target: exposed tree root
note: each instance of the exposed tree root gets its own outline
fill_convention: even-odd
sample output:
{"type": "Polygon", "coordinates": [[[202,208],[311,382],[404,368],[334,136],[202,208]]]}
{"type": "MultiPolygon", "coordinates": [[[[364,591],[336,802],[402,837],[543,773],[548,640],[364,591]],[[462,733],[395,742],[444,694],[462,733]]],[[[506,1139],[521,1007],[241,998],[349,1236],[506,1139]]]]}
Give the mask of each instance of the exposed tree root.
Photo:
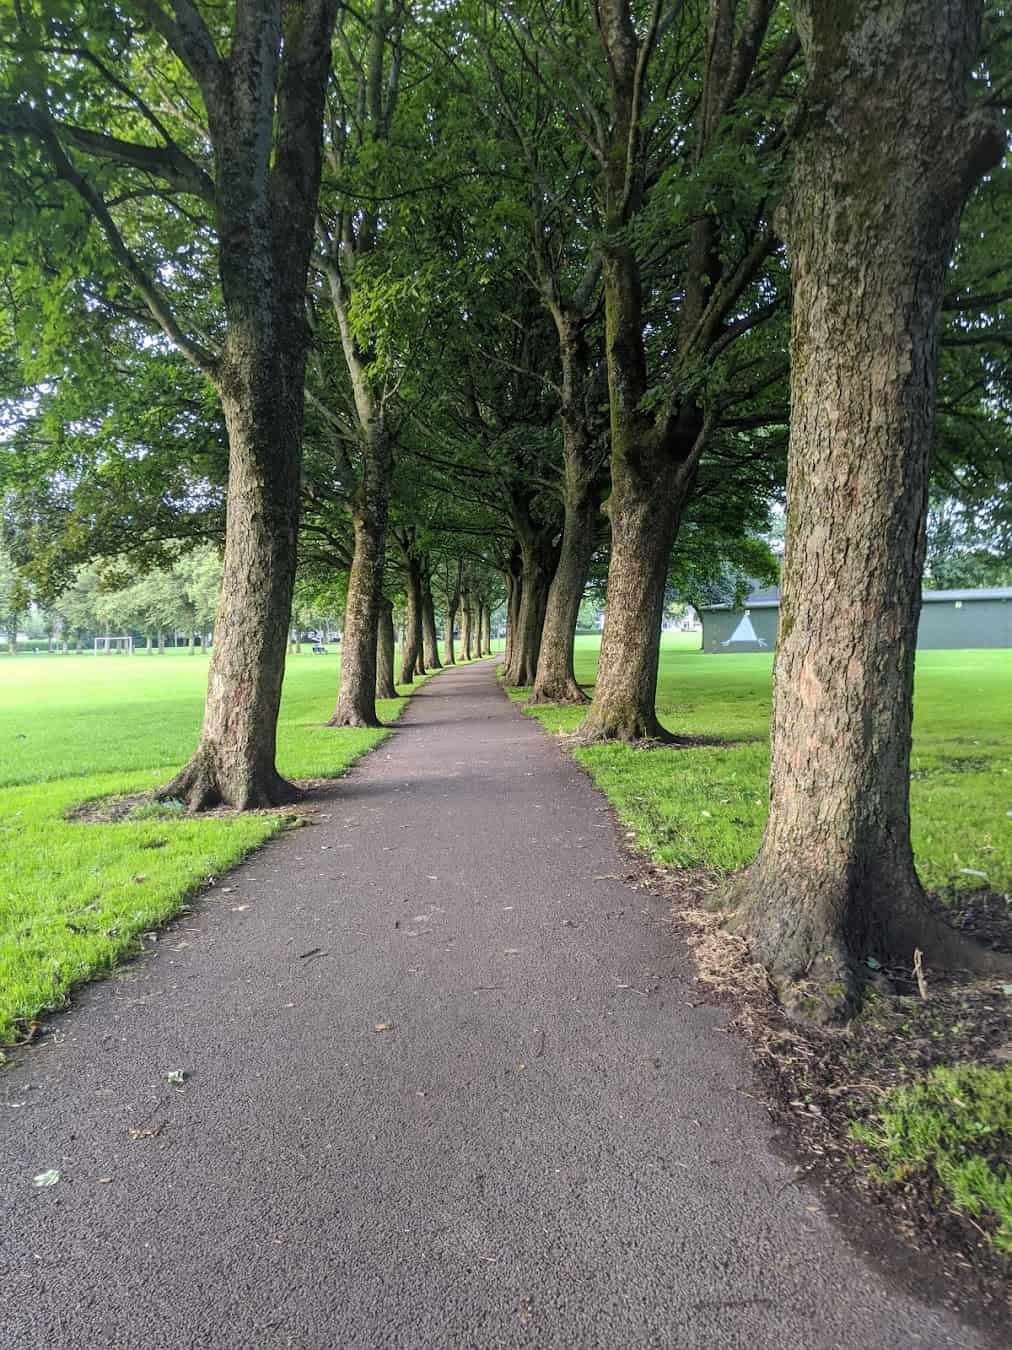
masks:
{"type": "Polygon", "coordinates": [[[764,967],[784,1009],[817,1025],[847,1021],[859,1010],[865,990],[881,970],[911,970],[918,951],[927,969],[1012,976],[1012,956],[985,948],[951,926],[936,912],[914,877],[904,885],[876,886],[873,893],[848,893],[844,885],[830,892],[813,877],[806,888],[804,877],[785,878],[781,885],[759,880],[756,867],[742,873],[718,901],[719,907],[730,912],[724,926],[744,941],[751,959],[764,967]]]}
{"type": "Polygon", "coordinates": [[[343,711],[340,707],[326,724],[331,727],[348,727],[360,729],[369,729],[382,728],[385,724],[377,717],[369,717],[354,708],[343,711]]]}
{"type": "Polygon", "coordinates": [[[226,772],[212,746],[203,744],[177,775],[153,794],[156,801],[174,800],[183,802],[191,815],[225,805],[241,811],[267,808],[290,804],[301,799],[304,793],[292,783],[280,776],[274,769],[257,771],[247,765],[236,765],[231,772],[226,772]]]}
{"type": "Polygon", "coordinates": [[[528,707],[546,704],[561,704],[580,705],[590,703],[590,698],[571,676],[558,680],[549,680],[535,686],[527,702],[528,707]]]}

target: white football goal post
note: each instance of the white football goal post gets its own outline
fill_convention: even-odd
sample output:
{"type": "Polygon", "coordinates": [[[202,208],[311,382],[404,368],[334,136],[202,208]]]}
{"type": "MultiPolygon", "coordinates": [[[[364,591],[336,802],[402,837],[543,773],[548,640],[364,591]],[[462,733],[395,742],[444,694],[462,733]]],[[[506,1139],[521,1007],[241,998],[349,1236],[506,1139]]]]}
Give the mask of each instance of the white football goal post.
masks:
{"type": "Polygon", "coordinates": [[[106,635],[101,637],[96,637],[94,641],[94,654],[108,654],[112,652],[123,651],[132,656],[134,650],[133,637],[129,635],[123,636],[116,636],[106,635]]]}

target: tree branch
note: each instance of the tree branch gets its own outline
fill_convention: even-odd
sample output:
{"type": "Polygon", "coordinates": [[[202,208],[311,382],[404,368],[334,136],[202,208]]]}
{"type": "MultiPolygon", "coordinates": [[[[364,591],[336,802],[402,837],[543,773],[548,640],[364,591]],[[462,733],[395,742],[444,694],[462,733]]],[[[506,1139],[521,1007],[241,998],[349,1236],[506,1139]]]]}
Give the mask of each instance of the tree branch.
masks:
{"type": "Polygon", "coordinates": [[[141,170],[159,177],[174,189],[199,198],[213,205],[215,198],[214,182],[208,174],[174,145],[158,147],[135,143],[66,123],[53,123],[54,126],[77,148],[95,157],[141,170]]]}

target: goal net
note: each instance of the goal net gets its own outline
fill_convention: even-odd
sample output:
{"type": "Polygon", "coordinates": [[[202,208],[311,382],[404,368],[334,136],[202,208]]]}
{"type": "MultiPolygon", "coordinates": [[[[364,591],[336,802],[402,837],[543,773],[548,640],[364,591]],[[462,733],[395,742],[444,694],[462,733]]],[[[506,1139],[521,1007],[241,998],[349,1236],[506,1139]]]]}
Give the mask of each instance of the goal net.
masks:
{"type": "Polygon", "coordinates": [[[109,654],[115,652],[125,652],[132,655],[134,648],[132,635],[124,636],[110,636],[96,637],[94,641],[94,654],[109,654]]]}

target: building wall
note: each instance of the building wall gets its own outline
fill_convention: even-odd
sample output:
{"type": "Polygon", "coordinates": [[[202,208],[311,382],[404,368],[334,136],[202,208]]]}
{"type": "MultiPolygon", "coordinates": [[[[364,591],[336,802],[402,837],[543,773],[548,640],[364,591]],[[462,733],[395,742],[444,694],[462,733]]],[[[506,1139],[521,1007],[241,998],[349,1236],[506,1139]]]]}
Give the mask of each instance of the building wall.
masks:
{"type": "Polygon", "coordinates": [[[918,649],[1012,648],[1012,602],[1006,599],[973,600],[930,602],[923,604],[918,634],[918,649]]]}
{"type": "MultiPolygon", "coordinates": [[[[918,650],[992,648],[1012,648],[1012,601],[1006,599],[956,600],[923,603],[918,635],[918,650]]],[[[703,611],[703,652],[716,654],[771,651],[775,644],[779,610],[778,605],[740,610],[719,610],[703,611]]]]}
{"type": "Polygon", "coordinates": [[[729,654],[749,652],[772,651],[776,641],[778,606],[770,606],[738,610],[715,610],[702,612],[703,632],[702,648],[704,652],[729,654]]]}

